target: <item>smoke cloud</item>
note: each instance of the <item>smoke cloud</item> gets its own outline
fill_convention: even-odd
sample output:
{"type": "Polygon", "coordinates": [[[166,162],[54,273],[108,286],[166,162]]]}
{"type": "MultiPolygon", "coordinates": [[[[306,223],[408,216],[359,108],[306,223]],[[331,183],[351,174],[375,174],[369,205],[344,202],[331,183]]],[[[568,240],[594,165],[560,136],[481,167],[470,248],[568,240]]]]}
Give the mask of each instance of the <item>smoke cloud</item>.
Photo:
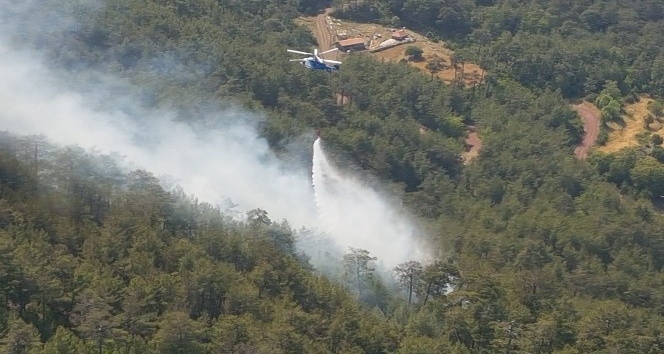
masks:
{"type": "Polygon", "coordinates": [[[378,264],[389,269],[399,263],[410,260],[427,258],[421,246],[418,242],[418,231],[407,218],[385,202],[377,192],[351,176],[345,175],[335,167],[328,159],[323,150],[321,140],[317,139],[314,144],[313,153],[313,180],[316,203],[322,228],[336,239],[339,243],[371,251],[378,257],[378,264]]]}
{"type": "Polygon", "coordinates": [[[300,166],[293,168],[281,164],[270,151],[265,140],[258,138],[255,125],[261,120],[257,115],[237,110],[228,110],[212,113],[207,117],[205,130],[174,120],[174,113],[140,108],[139,104],[127,108],[131,100],[125,92],[132,92],[132,87],[118,85],[117,80],[98,77],[87,92],[71,91],[37,59],[39,53],[11,51],[4,49],[0,54],[0,126],[17,134],[43,134],[51,140],[62,145],[73,144],[105,153],[115,153],[125,157],[131,167],[142,168],[169,179],[200,199],[215,204],[229,198],[243,210],[262,208],[269,212],[270,217],[278,219],[286,218],[296,225],[309,225],[315,218],[308,170],[300,166]],[[102,107],[122,107],[122,110],[101,110],[102,107]]]}
{"type": "MultiPolygon", "coordinates": [[[[387,267],[392,267],[399,262],[424,256],[415,244],[415,229],[383,201],[378,194],[339,172],[325,160],[320,149],[316,156],[319,176],[326,174],[327,182],[319,180],[315,196],[312,186],[310,161],[284,163],[271,152],[266,141],[258,136],[257,126],[263,118],[259,115],[240,109],[222,109],[191,120],[198,123],[177,122],[175,113],[152,107],[145,107],[135,98],[138,89],[121,79],[94,72],[76,76],[85,80],[74,80],[71,73],[50,68],[44,53],[33,49],[19,48],[10,41],[8,33],[21,26],[6,22],[0,28],[5,35],[0,34],[0,128],[18,134],[41,134],[60,145],[76,145],[108,154],[118,154],[124,157],[123,164],[129,168],[141,168],[182,187],[185,192],[214,205],[221,205],[229,199],[243,212],[256,208],[265,209],[272,220],[287,219],[296,229],[302,226],[325,231],[343,250],[349,246],[367,249],[387,267]]],[[[70,27],[73,22],[61,20],[70,27]]]]}

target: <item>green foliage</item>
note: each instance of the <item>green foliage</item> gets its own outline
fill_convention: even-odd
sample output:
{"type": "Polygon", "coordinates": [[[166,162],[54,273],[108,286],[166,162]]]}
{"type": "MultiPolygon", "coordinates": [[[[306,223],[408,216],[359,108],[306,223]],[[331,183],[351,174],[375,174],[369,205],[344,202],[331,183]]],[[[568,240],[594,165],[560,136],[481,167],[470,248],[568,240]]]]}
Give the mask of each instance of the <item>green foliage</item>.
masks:
{"type": "Polygon", "coordinates": [[[409,56],[412,60],[418,61],[423,59],[422,58],[423,51],[421,48],[414,46],[408,46],[405,51],[405,55],[409,56]]]}
{"type": "Polygon", "coordinates": [[[205,353],[204,345],[201,342],[203,329],[203,325],[194,320],[190,319],[187,314],[180,312],[167,312],[163,317],[159,324],[159,328],[153,340],[158,352],[163,353],[190,353],[194,354],[201,353],[205,353]]]}
{"type": "Polygon", "coordinates": [[[611,182],[615,183],[619,185],[626,182],[629,182],[630,178],[630,171],[635,165],[637,159],[635,150],[627,150],[615,155],[611,157],[612,159],[608,166],[607,176],[607,180],[611,182]]]}
{"type": "Polygon", "coordinates": [[[363,291],[366,287],[368,282],[373,278],[374,265],[370,263],[378,258],[370,256],[369,251],[362,249],[356,249],[351,247],[348,253],[344,254],[343,261],[344,271],[343,276],[345,280],[359,295],[361,298],[363,295],[363,291]]]}
{"type": "Polygon", "coordinates": [[[599,108],[602,115],[602,122],[615,121],[622,122],[622,100],[620,92],[615,81],[607,81],[603,89],[598,96],[595,101],[596,106],[599,108]]]}
{"type": "Polygon", "coordinates": [[[345,56],[343,70],[331,75],[288,65],[284,49],[315,46],[311,34],[292,20],[302,12],[316,13],[322,2],[206,1],[194,2],[124,0],[95,12],[84,4],[47,1],[28,15],[26,22],[39,23],[63,6],[80,24],[69,32],[24,30],[22,40],[47,46],[52,64],[77,69],[96,68],[127,78],[145,90],[146,105],[174,109],[181,120],[194,120],[207,106],[224,106],[228,100],[265,113],[261,133],[278,152],[312,127],[321,128],[327,143],[353,164],[402,189],[405,209],[420,217],[435,259],[430,263],[407,262],[396,269],[404,292],[395,291],[370,266],[369,250],[351,250],[344,263],[346,285],[351,291],[313,274],[295,251],[296,232],[286,223],[275,222],[261,209],[252,210],[243,222],[232,221],[215,206],[197,202],[181,191],[166,191],[149,171],[123,172],[108,159],[76,148],[58,148],[35,136],[21,140],[3,133],[0,140],[0,291],[5,301],[0,308],[0,342],[8,352],[42,351],[49,353],[89,352],[340,353],[650,352],[662,347],[664,226],[649,198],[662,194],[664,153],[660,147],[628,149],[614,155],[593,154],[586,165],[571,154],[583,135],[580,119],[568,108],[567,98],[594,96],[606,120],[620,119],[624,94],[643,92],[664,96],[664,63],[661,6],[657,0],[620,4],[604,1],[568,3],[535,1],[335,1],[338,16],[397,23],[453,41],[459,59],[478,62],[491,73],[480,91],[445,85],[406,65],[379,63],[360,55],[345,56]],[[483,145],[479,156],[466,166],[460,160],[466,123],[477,124],[483,145]]]}
{"type": "Polygon", "coordinates": [[[44,345],[44,354],[64,354],[76,352],[80,352],[84,351],[82,341],[73,333],[61,326],[57,328],[55,333],[44,345]]]}
{"type": "Polygon", "coordinates": [[[615,81],[622,92],[648,92],[659,96],[663,96],[664,58],[661,39],[656,34],[664,29],[661,6],[658,0],[651,0],[617,5],[609,1],[585,2],[566,5],[560,2],[529,1],[521,2],[505,2],[486,0],[469,1],[423,0],[361,2],[346,0],[337,0],[334,16],[367,22],[388,22],[396,15],[402,24],[430,37],[439,37],[452,42],[455,49],[459,46],[467,59],[480,63],[491,72],[507,75],[527,86],[540,91],[545,89],[560,90],[565,97],[576,98],[599,92],[607,80],[615,81]]]}
{"type": "Polygon", "coordinates": [[[606,144],[608,141],[609,137],[609,133],[607,129],[605,128],[600,128],[600,131],[597,138],[596,143],[601,146],[606,145],[606,144]]]}
{"type": "Polygon", "coordinates": [[[664,195],[664,165],[652,157],[644,157],[636,163],[631,172],[631,176],[636,187],[640,189],[649,191],[654,196],[659,196],[664,195]]]}
{"type": "MultiPolygon", "coordinates": [[[[134,171],[116,176],[116,166],[109,166],[106,157],[86,154],[68,155],[69,149],[49,146],[53,153],[42,160],[40,179],[27,182],[19,188],[13,181],[22,178],[19,174],[9,175],[3,187],[6,193],[0,200],[0,271],[2,295],[6,300],[0,309],[3,316],[0,350],[9,353],[70,353],[74,352],[173,353],[239,352],[330,353],[357,349],[382,353],[395,346],[393,338],[379,327],[378,315],[359,307],[343,289],[309,272],[310,266],[294,256],[294,232],[287,223],[274,223],[260,208],[250,212],[246,222],[232,222],[216,208],[193,200],[179,190],[165,191],[155,177],[144,171],[134,171]],[[94,198],[77,199],[80,192],[100,193],[111,202],[97,215],[90,214],[98,200],[94,198]],[[354,333],[348,334],[345,327],[334,328],[330,319],[339,312],[348,315],[342,320],[359,323],[354,333]],[[64,189],[59,187],[88,173],[86,189],[64,189]],[[51,173],[55,159],[67,155],[72,169],[51,173]],[[352,341],[333,342],[325,340],[333,335],[354,337],[352,341]]],[[[362,285],[366,301],[386,309],[392,299],[378,281],[367,279],[362,285]]],[[[21,152],[16,146],[23,141],[5,136],[1,143],[3,154],[17,158],[21,152]]],[[[3,167],[18,170],[29,167],[10,160],[3,167]]]]}
{"type": "Polygon", "coordinates": [[[410,261],[398,265],[398,266],[393,269],[397,276],[397,278],[401,285],[407,289],[408,297],[408,305],[410,305],[412,301],[412,296],[416,288],[419,284],[423,273],[423,269],[421,263],[417,261],[410,261]]]}
{"type": "Polygon", "coordinates": [[[23,321],[22,319],[15,317],[9,319],[8,327],[8,331],[4,337],[3,341],[0,345],[0,349],[3,354],[28,354],[37,353],[40,346],[39,337],[37,329],[32,325],[23,321]]]}
{"type": "Polygon", "coordinates": [[[425,68],[431,72],[432,76],[443,69],[444,67],[443,61],[439,58],[438,57],[434,57],[429,61],[427,63],[425,67],[425,68]]]}
{"type": "Polygon", "coordinates": [[[664,113],[664,103],[660,100],[652,100],[648,105],[648,109],[651,114],[655,117],[661,117],[664,113]]]}

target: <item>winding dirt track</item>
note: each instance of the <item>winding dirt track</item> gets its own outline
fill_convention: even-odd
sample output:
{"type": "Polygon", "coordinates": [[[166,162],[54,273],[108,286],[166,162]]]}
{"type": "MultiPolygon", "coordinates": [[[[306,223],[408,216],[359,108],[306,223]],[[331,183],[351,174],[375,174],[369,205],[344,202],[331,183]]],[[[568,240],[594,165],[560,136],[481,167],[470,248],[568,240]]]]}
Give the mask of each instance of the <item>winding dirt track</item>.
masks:
{"type": "Polygon", "coordinates": [[[316,18],[314,30],[314,34],[318,42],[321,52],[331,48],[332,44],[332,35],[328,27],[326,19],[332,11],[332,9],[328,7],[323,13],[318,15],[316,18]]]}
{"type": "Polygon", "coordinates": [[[581,144],[575,150],[575,154],[578,159],[583,160],[587,158],[589,150],[593,147],[598,137],[600,126],[600,118],[601,114],[598,108],[590,102],[584,102],[577,105],[573,105],[570,107],[578,113],[583,121],[584,125],[583,127],[585,134],[581,144]]]}

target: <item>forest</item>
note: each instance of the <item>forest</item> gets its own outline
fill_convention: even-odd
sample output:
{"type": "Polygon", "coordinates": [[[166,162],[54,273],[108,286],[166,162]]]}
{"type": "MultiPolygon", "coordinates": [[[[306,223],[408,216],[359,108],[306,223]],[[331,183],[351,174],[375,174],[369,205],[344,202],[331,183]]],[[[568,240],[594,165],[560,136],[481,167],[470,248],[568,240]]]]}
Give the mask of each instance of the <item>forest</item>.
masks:
{"type": "MultiPolygon", "coordinates": [[[[583,162],[572,153],[583,137],[582,121],[568,105],[584,99],[599,103],[607,121],[643,93],[659,100],[664,94],[664,5],[658,0],[621,1],[613,0],[382,0],[378,1],[152,0],[74,1],[36,0],[21,6],[0,5],[0,19],[22,26],[11,34],[11,44],[45,52],[52,67],[65,70],[74,82],[95,71],[119,76],[140,87],[143,105],[173,109],[180,121],[195,122],[208,107],[239,105],[266,115],[260,132],[276,153],[287,154],[287,147],[302,134],[319,128],[329,146],[359,169],[377,177],[425,226],[440,257],[430,264],[413,259],[394,268],[394,277],[401,288],[398,292],[367,267],[367,260],[381,255],[351,248],[340,266],[356,276],[342,281],[325,277],[294,245],[301,232],[255,208],[241,222],[179,189],[167,190],[149,170],[123,171],[111,157],[70,146],[58,146],[39,136],[20,137],[8,132],[0,133],[0,287],[4,300],[0,309],[0,353],[257,353],[562,353],[659,353],[664,351],[664,228],[660,197],[664,192],[664,151],[658,138],[613,154],[593,153],[583,162]],[[472,89],[443,83],[403,63],[382,63],[362,55],[348,55],[339,73],[313,72],[288,63],[286,49],[315,47],[313,35],[293,20],[333,5],[336,17],[408,27],[449,43],[462,58],[480,63],[487,71],[485,83],[472,89]],[[464,138],[467,124],[478,126],[483,149],[471,163],[463,164],[464,138]],[[349,96],[350,104],[338,105],[337,93],[349,96]]],[[[652,108],[653,116],[663,115],[661,104],[652,108]]]]}
{"type": "Polygon", "coordinates": [[[664,4],[657,0],[622,1],[510,0],[394,0],[376,1],[334,0],[335,16],[363,21],[378,21],[393,26],[406,26],[436,39],[441,39],[453,44],[458,58],[477,61],[492,73],[491,79],[496,80],[508,77],[537,92],[545,90],[560,91],[565,98],[577,98],[599,92],[607,80],[616,81],[623,95],[647,93],[659,96],[664,95],[664,55],[661,36],[664,16],[664,4]]]}

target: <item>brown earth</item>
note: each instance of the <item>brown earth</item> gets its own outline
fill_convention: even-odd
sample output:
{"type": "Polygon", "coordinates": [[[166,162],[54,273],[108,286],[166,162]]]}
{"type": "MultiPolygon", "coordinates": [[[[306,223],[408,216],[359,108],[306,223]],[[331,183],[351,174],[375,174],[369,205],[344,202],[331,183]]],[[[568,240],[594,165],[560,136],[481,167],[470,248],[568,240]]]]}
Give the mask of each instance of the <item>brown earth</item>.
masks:
{"type": "Polygon", "coordinates": [[[332,11],[329,7],[324,13],[317,15],[314,22],[315,26],[313,30],[315,37],[316,37],[321,50],[322,51],[332,48],[333,42],[329,24],[327,23],[327,19],[332,11]]]}
{"type": "MultiPolygon", "coordinates": [[[[408,29],[407,34],[416,41],[372,53],[366,51],[371,56],[381,61],[398,62],[405,59],[411,65],[431,75],[431,71],[426,68],[428,61],[438,60],[441,65],[441,70],[435,73],[436,77],[447,83],[462,81],[468,88],[482,83],[485,72],[479,65],[465,62],[451,66],[451,59],[454,53],[446,47],[444,43],[431,41],[426,37],[408,29]],[[408,46],[416,46],[423,50],[423,60],[417,61],[408,60],[405,51],[408,46]]],[[[322,13],[314,17],[301,17],[298,22],[312,30],[322,51],[329,49],[337,39],[336,31],[345,31],[350,37],[366,37],[371,49],[384,40],[391,37],[391,29],[380,25],[349,22],[337,20],[329,16],[333,9],[329,8],[322,13]]],[[[469,133],[465,140],[469,150],[463,154],[464,163],[468,163],[479,154],[482,143],[473,126],[469,128],[469,133]]],[[[351,101],[349,97],[337,94],[336,100],[338,105],[347,104],[351,101]]],[[[346,54],[336,52],[325,55],[325,59],[341,59],[346,54]]]]}
{"type": "Polygon", "coordinates": [[[474,127],[470,126],[469,129],[469,133],[465,140],[466,145],[469,146],[469,150],[462,155],[464,164],[468,164],[471,160],[478,156],[480,150],[482,146],[482,142],[477,134],[474,127]]]}
{"type": "Polygon", "coordinates": [[[598,137],[600,126],[601,113],[595,105],[589,102],[585,101],[580,104],[572,105],[571,108],[577,112],[583,121],[583,127],[585,134],[582,143],[575,150],[575,154],[578,159],[583,160],[587,158],[589,150],[593,147],[598,137]]]}
{"type": "MultiPolygon", "coordinates": [[[[370,53],[372,57],[382,61],[396,62],[407,59],[405,51],[408,46],[414,46],[423,50],[423,61],[408,61],[409,64],[428,74],[432,74],[426,67],[427,63],[437,59],[441,65],[441,70],[434,74],[446,83],[451,83],[463,80],[464,84],[469,87],[480,84],[484,74],[484,70],[476,64],[464,62],[457,63],[456,68],[450,64],[453,52],[445,47],[445,43],[431,41],[426,37],[410,30],[406,30],[409,36],[417,41],[404,44],[381,51],[370,53]]],[[[329,17],[333,9],[328,8],[323,13],[313,17],[301,17],[298,22],[312,30],[322,50],[330,48],[337,39],[337,33],[344,32],[350,37],[362,37],[367,40],[370,49],[375,47],[384,40],[390,38],[393,29],[375,24],[359,23],[343,21],[329,17]]],[[[339,59],[348,54],[336,52],[324,58],[331,59],[339,59]]]]}
{"type": "Polygon", "coordinates": [[[597,148],[599,152],[612,153],[628,147],[636,147],[640,145],[637,135],[648,131],[662,135],[664,135],[664,130],[660,127],[657,129],[646,129],[644,126],[644,118],[649,115],[648,105],[653,99],[643,96],[635,103],[625,107],[626,116],[623,116],[624,126],[613,125],[609,135],[609,139],[605,145],[597,148]]]}
{"type": "Polygon", "coordinates": [[[342,95],[341,93],[337,93],[336,96],[336,101],[337,105],[346,105],[350,103],[350,97],[347,95],[342,95]]]}
{"type": "MultiPolygon", "coordinates": [[[[410,65],[419,69],[430,76],[433,73],[426,67],[429,62],[437,59],[441,65],[441,70],[435,73],[436,77],[449,84],[463,80],[466,87],[472,87],[480,84],[483,79],[484,74],[484,70],[476,64],[472,63],[456,63],[456,69],[451,64],[451,58],[453,52],[445,48],[439,43],[430,42],[426,37],[422,37],[415,42],[390,48],[379,52],[371,54],[381,60],[396,62],[403,60],[407,60],[410,65]],[[405,53],[407,47],[414,46],[423,50],[423,60],[415,61],[408,59],[405,53]]],[[[412,32],[408,32],[415,37],[420,37],[412,32]]]]}
{"type": "MultiPolygon", "coordinates": [[[[313,33],[318,43],[320,52],[333,48],[334,38],[332,34],[332,29],[333,23],[331,17],[328,16],[332,12],[332,8],[326,8],[323,13],[313,17],[304,17],[297,19],[299,24],[309,28],[313,33]]],[[[324,59],[338,59],[340,53],[334,52],[320,56],[324,59]]],[[[300,50],[308,50],[310,49],[306,48],[300,50]]]]}

